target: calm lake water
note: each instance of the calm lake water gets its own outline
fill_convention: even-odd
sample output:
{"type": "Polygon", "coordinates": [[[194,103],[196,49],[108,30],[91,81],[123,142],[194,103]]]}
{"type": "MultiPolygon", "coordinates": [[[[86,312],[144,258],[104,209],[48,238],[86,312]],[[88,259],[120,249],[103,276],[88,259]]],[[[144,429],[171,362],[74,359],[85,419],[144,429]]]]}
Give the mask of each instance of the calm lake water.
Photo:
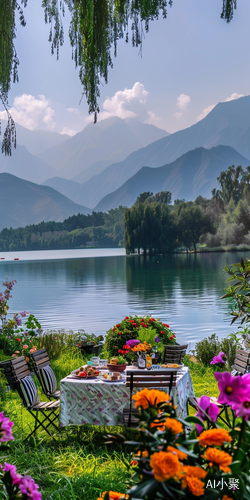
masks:
{"type": "Polygon", "coordinates": [[[219,300],[224,291],[226,276],[223,271],[225,265],[239,262],[241,255],[249,258],[249,252],[216,253],[163,256],[125,256],[125,249],[87,249],[85,250],[71,250],[0,253],[6,260],[0,260],[0,278],[2,283],[7,275],[9,280],[16,279],[17,283],[13,289],[13,297],[10,301],[10,313],[27,310],[36,316],[44,329],[80,329],[97,334],[103,334],[126,315],[151,315],[169,324],[175,333],[179,342],[187,342],[193,346],[195,342],[213,333],[217,333],[219,338],[237,330],[238,325],[230,327],[230,303],[226,300],[219,300]]]}

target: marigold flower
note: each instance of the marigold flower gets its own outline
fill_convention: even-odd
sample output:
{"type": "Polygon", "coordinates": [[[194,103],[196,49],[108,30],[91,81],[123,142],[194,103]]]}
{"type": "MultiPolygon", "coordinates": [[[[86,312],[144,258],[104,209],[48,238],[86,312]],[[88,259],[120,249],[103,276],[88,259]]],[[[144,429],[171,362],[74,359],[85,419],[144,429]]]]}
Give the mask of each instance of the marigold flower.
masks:
{"type": "MultiPolygon", "coordinates": [[[[180,460],[184,460],[187,459],[187,454],[179,450],[179,449],[172,446],[168,446],[167,448],[167,452],[171,452],[175,454],[176,454],[176,455],[180,460]]],[[[178,446],[178,444],[175,445],[178,446]]]]}
{"type": "Polygon", "coordinates": [[[166,418],[165,422],[164,423],[164,427],[165,425],[166,429],[171,430],[173,434],[178,434],[182,432],[183,432],[183,426],[180,422],[173,418],[166,418]]]}
{"type": "Polygon", "coordinates": [[[182,465],[179,461],[178,457],[171,452],[164,452],[160,451],[152,454],[150,461],[150,465],[152,469],[155,479],[160,482],[163,482],[171,478],[177,480],[181,478],[182,465]]]}
{"type": "Polygon", "coordinates": [[[211,466],[215,464],[219,466],[219,469],[226,473],[231,473],[231,469],[227,466],[232,463],[232,457],[227,453],[223,451],[216,448],[207,448],[207,449],[203,457],[211,463],[211,466]]]}
{"type": "Polygon", "coordinates": [[[143,450],[145,451],[140,452],[142,451],[138,451],[136,455],[140,457],[147,458],[149,454],[147,450],[143,450]]]}
{"type": "Polygon", "coordinates": [[[224,495],[222,498],[222,500],[234,500],[230,497],[228,497],[228,495],[224,495]]]}
{"type": "Polygon", "coordinates": [[[194,496],[200,496],[204,495],[205,490],[205,486],[203,482],[199,479],[193,476],[187,476],[186,480],[187,482],[187,486],[188,488],[194,496]]]}
{"type": "MultiPolygon", "coordinates": [[[[109,500],[118,500],[124,498],[124,499],[128,499],[129,497],[127,494],[115,492],[109,491],[109,500]]],[[[107,492],[103,492],[101,498],[100,497],[96,500],[103,500],[104,497],[107,492]]]]}
{"type": "Polygon", "coordinates": [[[206,477],[207,473],[204,469],[198,466],[190,466],[188,465],[183,467],[183,470],[187,476],[193,476],[197,478],[202,479],[206,477]]]}
{"type": "Polygon", "coordinates": [[[200,445],[203,446],[209,445],[209,446],[213,445],[222,446],[225,441],[229,443],[233,440],[232,439],[228,432],[224,429],[219,428],[217,429],[210,429],[202,432],[198,438],[200,445]]]}
{"type": "Polygon", "coordinates": [[[146,388],[141,391],[136,393],[132,398],[135,402],[135,408],[140,407],[140,405],[143,409],[147,409],[150,405],[156,407],[159,403],[167,401],[169,401],[170,398],[168,394],[162,391],[161,391],[154,389],[150,390],[146,388]]]}

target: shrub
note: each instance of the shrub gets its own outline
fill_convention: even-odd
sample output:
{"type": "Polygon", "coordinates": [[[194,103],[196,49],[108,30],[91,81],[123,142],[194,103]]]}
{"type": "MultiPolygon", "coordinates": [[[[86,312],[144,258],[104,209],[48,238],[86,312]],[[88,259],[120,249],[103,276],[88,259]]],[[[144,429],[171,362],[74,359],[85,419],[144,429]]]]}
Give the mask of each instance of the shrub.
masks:
{"type": "Polygon", "coordinates": [[[233,365],[236,353],[237,344],[238,342],[235,336],[231,337],[225,337],[220,342],[217,335],[213,333],[210,337],[206,338],[199,342],[195,346],[195,352],[196,358],[206,366],[210,365],[213,358],[215,356],[221,351],[225,353],[227,357],[227,361],[229,368],[233,365]]]}

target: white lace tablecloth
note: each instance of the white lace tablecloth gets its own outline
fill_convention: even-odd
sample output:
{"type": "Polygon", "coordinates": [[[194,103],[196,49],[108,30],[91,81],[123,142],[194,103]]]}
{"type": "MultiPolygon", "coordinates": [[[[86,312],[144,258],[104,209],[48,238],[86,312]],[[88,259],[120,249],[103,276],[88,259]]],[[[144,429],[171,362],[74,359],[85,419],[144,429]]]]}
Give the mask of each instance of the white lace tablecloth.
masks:
{"type": "MultiPolygon", "coordinates": [[[[59,420],[61,428],[68,425],[81,425],[85,424],[113,426],[122,424],[123,409],[129,407],[130,392],[124,382],[104,382],[98,379],[86,380],[75,379],[69,376],[60,381],[60,413],[59,420]]],[[[189,369],[184,367],[178,371],[177,380],[177,384],[173,391],[173,401],[177,406],[177,416],[184,418],[187,416],[187,398],[194,395],[193,387],[189,369]]]]}

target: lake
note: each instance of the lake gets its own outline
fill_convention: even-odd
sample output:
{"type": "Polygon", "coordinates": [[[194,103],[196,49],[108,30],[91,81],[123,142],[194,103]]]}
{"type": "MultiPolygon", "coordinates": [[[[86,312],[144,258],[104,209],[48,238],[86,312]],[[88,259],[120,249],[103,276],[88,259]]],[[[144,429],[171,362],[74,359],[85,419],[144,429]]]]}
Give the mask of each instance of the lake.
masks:
{"type": "Polygon", "coordinates": [[[224,292],[226,276],[223,271],[224,266],[239,262],[241,255],[249,257],[249,252],[210,253],[196,254],[184,254],[148,256],[125,256],[125,249],[85,249],[80,250],[38,251],[26,252],[0,253],[0,258],[6,257],[0,261],[0,278],[2,283],[7,275],[8,280],[16,279],[17,283],[13,288],[13,298],[9,301],[11,313],[26,310],[35,315],[44,329],[80,329],[97,334],[104,334],[111,327],[127,315],[151,315],[169,324],[177,336],[177,342],[187,342],[193,346],[199,340],[215,332],[220,337],[237,330],[237,324],[231,327],[230,306],[229,301],[220,299],[224,292]]]}

